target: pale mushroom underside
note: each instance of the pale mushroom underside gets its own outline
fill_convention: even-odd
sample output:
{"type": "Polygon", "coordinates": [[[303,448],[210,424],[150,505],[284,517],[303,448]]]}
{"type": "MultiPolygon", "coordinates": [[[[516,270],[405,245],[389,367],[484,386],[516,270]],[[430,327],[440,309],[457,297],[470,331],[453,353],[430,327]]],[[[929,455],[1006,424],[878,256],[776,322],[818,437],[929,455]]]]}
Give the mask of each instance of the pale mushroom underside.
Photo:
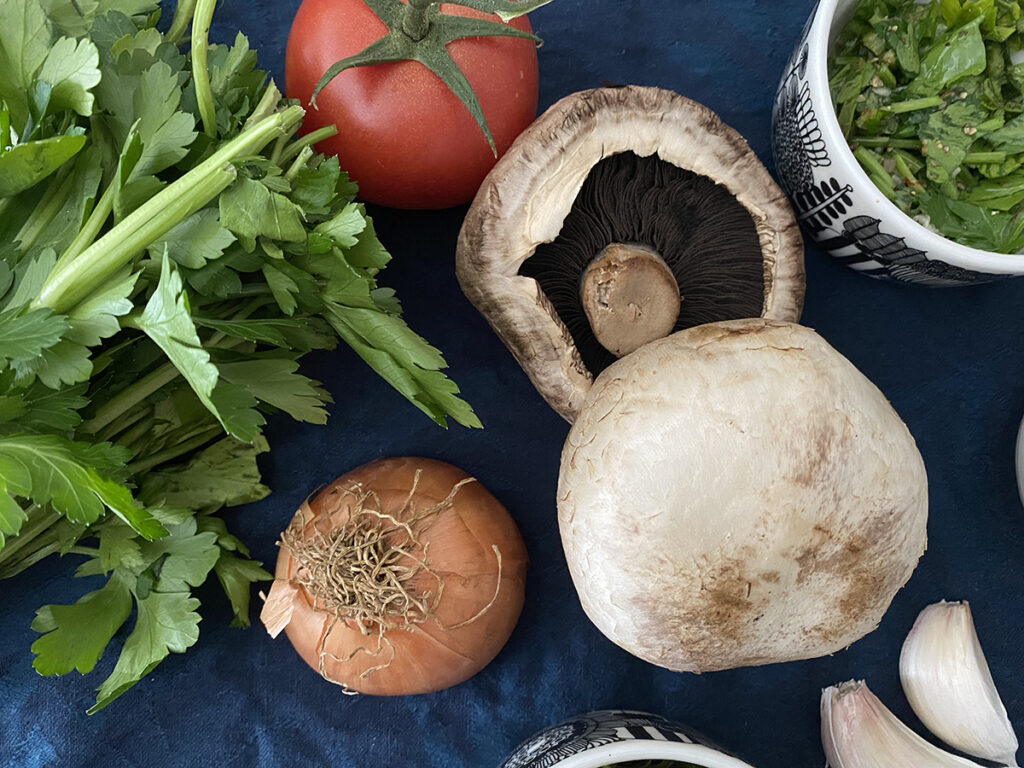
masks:
{"type": "Polygon", "coordinates": [[[741,136],[707,108],[673,92],[651,87],[630,86],[583,91],[558,101],[518,138],[482,185],[460,231],[457,253],[457,276],[466,295],[484,315],[550,405],[567,420],[573,421],[594,379],[582,361],[565,326],[536,282],[517,273],[539,244],[555,240],[590,170],[603,158],[630,151],[641,157],[655,155],[666,162],[713,179],[730,191],[747,210],[755,224],[764,257],[764,318],[798,320],[804,296],[803,243],[787,199],[741,136]]]}

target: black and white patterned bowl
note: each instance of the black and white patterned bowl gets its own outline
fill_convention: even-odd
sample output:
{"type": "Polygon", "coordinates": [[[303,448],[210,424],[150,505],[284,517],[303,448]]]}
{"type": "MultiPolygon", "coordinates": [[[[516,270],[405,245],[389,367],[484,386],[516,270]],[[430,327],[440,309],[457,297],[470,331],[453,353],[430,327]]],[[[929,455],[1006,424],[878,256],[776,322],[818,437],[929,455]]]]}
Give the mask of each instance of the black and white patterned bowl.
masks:
{"type": "Polygon", "coordinates": [[[1024,254],[1004,255],[963,246],[938,235],[902,212],[875,187],[852,154],[841,132],[829,92],[827,64],[835,40],[852,13],[857,0],[821,0],[810,17],[780,83],[772,117],[772,143],[777,173],[805,231],[817,244],[841,262],[870,276],[938,286],[968,285],[1024,274],[1024,254]]]}
{"type": "Polygon", "coordinates": [[[501,768],[593,768],[638,760],[675,760],[709,768],[752,768],[748,764],[730,755],[690,729],[655,715],[634,711],[607,710],[576,717],[545,729],[526,741],[502,763],[501,768]]]}

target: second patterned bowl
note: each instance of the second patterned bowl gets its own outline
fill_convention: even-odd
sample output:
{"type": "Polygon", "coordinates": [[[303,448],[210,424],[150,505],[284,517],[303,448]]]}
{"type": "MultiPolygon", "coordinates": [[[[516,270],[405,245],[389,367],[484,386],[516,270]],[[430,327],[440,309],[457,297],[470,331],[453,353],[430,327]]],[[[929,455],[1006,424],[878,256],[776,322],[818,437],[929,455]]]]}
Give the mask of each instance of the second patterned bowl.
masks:
{"type": "Polygon", "coordinates": [[[706,768],[753,768],[748,764],[735,758],[684,726],[656,715],[636,711],[606,710],[582,715],[544,729],[519,746],[499,768],[602,768],[641,761],[678,763],[706,768]]]}

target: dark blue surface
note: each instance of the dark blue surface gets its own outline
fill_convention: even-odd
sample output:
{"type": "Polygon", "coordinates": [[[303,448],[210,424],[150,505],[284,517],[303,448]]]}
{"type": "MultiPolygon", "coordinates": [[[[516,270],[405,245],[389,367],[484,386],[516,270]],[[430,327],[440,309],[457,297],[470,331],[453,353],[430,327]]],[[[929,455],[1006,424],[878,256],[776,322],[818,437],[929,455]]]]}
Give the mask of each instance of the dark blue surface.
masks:
{"type": "MultiPolygon", "coordinates": [[[[307,372],[324,381],[337,400],[328,428],[271,423],[272,454],[264,464],[274,495],[228,517],[259,558],[273,562],[276,536],[309,490],[368,460],[385,455],[419,454],[450,460],[475,475],[508,507],[522,529],[532,559],[524,614],[510,642],[493,664],[470,682],[438,694],[401,699],[347,698],[304,666],[284,639],[273,641],[260,629],[230,630],[228,608],[216,588],[205,592],[200,642],[185,656],[173,656],[121,700],[92,718],[83,714],[115,658],[109,653],[89,678],[41,679],[30,667],[33,611],[43,603],[73,601],[88,585],[71,578],[73,559],[45,562],[15,580],[0,583],[0,764],[18,766],[310,766],[418,768],[492,768],[523,738],[547,724],[589,709],[617,707],[647,709],[693,726],[761,768],[823,765],[818,733],[818,697],[822,686],[863,676],[886,703],[918,728],[899,690],[896,661],[903,638],[921,607],[941,599],[970,599],[995,678],[1019,730],[1024,724],[1023,665],[1024,519],[1014,480],[1013,444],[1024,406],[1024,280],[946,292],[870,281],[810,250],[805,320],[864,371],[891,400],[917,439],[930,473],[930,549],[877,632],[832,658],[697,676],[670,673],[638,661],[605,640],[583,615],[568,575],[558,537],[554,499],[560,449],[568,428],[541,400],[510,356],[458,290],[453,271],[453,248],[463,212],[407,213],[375,209],[378,232],[396,257],[385,278],[402,296],[410,324],[444,349],[458,383],[487,426],[483,432],[442,431],[382,384],[348,350],[311,359],[307,372]]],[[[813,3],[807,0],[558,0],[531,16],[545,43],[540,52],[542,108],[566,93],[608,82],[663,85],[707,104],[746,136],[759,155],[767,160],[770,110],[778,77],[813,3]]],[[[222,0],[213,36],[226,41],[243,28],[280,82],[287,24],[299,0],[222,0]]]]}

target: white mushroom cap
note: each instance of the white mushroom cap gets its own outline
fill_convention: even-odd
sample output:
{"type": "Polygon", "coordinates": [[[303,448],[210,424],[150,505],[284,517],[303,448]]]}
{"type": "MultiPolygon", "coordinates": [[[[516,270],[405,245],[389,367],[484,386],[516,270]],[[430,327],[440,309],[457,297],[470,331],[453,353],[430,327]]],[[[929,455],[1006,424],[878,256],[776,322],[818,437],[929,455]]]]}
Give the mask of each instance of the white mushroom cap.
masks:
{"type": "Polygon", "coordinates": [[[539,392],[557,412],[571,423],[594,379],[578,353],[570,333],[535,280],[518,274],[521,267],[540,245],[555,240],[591,170],[604,158],[630,151],[641,157],[656,156],[666,162],[718,182],[746,209],[752,219],[763,256],[764,298],[760,316],[794,321],[799,318],[804,296],[803,241],[788,201],[742,136],[706,107],[671,91],[652,87],[628,86],[590,90],[572,94],[557,102],[522,133],[485,179],[465,219],[457,245],[457,276],[466,295],[484,315],[530,377],[539,392]]]}
{"type": "Polygon", "coordinates": [[[924,464],[909,431],[877,388],[813,331],[790,323],[757,319],[698,326],[649,344],[605,369],[590,391],[563,449],[558,495],[560,531],[570,571],[586,613],[605,635],[632,654],[669,669],[698,672],[809,658],[836,652],[873,630],[914,569],[926,545],[927,487],[924,464]]]}

